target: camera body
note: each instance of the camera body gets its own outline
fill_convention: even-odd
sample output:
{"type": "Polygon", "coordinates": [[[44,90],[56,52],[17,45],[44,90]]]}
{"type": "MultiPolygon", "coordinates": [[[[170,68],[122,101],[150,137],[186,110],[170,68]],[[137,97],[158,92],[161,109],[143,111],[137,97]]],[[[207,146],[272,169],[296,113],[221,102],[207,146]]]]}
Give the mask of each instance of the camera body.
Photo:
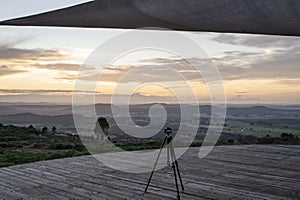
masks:
{"type": "Polygon", "coordinates": [[[164,130],[164,133],[166,133],[166,138],[167,144],[170,144],[171,143],[173,138],[171,134],[172,133],[172,129],[170,127],[166,127],[164,130]]]}
{"type": "Polygon", "coordinates": [[[170,127],[166,127],[164,130],[164,134],[165,132],[168,136],[169,135],[172,133],[172,129],[170,127]]]}

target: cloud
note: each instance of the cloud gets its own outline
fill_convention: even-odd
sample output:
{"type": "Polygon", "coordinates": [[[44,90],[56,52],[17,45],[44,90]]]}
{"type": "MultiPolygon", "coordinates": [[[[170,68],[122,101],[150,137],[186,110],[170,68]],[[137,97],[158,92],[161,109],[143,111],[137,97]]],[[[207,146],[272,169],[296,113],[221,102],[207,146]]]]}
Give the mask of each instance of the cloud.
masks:
{"type": "Polygon", "coordinates": [[[99,94],[102,92],[92,91],[85,91],[79,90],[81,91],[71,90],[43,90],[37,89],[37,90],[19,89],[0,89],[0,93],[11,94],[43,94],[62,93],[60,94],[79,93],[95,94],[99,94]]]}
{"type": "Polygon", "coordinates": [[[2,38],[4,42],[0,43],[0,49],[7,48],[9,48],[14,47],[23,43],[32,39],[36,38],[36,36],[32,36],[30,37],[22,38],[12,39],[14,38],[8,39],[9,38],[4,39],[2,38]]]}
{"type": "Polygon", "coordinates": [[[283,85],[290,85],[299,86],[300,84],[300,79],[281,79],[283,80],[279,80],[275,81],[275,83],[283,85]]]}
{"type": "Polygon", "coordinates": [[[240,92],[236,92],[234,93],[241,94],[247,94],[249,92],[242,91],[238,91],[240,92]]]}
{"type": "Polygon", "coordinates": [[[54,70],[67,71],[79,71],[82,67],[85,70],[91,70],[95,68],[91,66],[82,65],[80,64],[60,63],[42,64],[36,63],[28,66],[31,67],[42,69],[54,70]]]}
{"type": "MultiPolygon", "coordinates": [[[[4,95],[6,94],[0,95],[2,103],[3,102],[53,102],[67,104],[72,104],[72,94],[67,95],[57,94],[56,93],[49,95],[45,93],[31,93],[33,94],[27,93],[15,93],[17,94],[10,93],[12,94],[4,95]]],[[[174,97],[162,96],[156,96],[154,95],[148,96],[141,94],[125,95],[127,94],[114,94],[115,98],[116,96],[116,101],[113,102],[117,104],[122,104],[124,103],[124,99],[129,99],[130,97],[130,102],[133,103],[143,103],[172,102],[176,103],[177,101],[178,100],[174,97]]],[[[96,93],[95,96],[96,102],[107,103],[111,103],[112,95],[110,94],[106,94],[96,93]]],[[[86,100],[85,95],[82,95],[82,99],[81,100],[78,96],[75,103],[83,104],[87,104],[86,100]]]]}
{"type": "Polygon", "coordinates": [[[24,41],[22,40],[13,42],[8,42],[0,44],[0,64],[3,63],[3,64],[0,68],[0,76],[13,74],[30,71],[26,68],[33,68],[53,70],[64,71],[79,71],[82,67],[86,69],[92,69],[91,66],[87,66],[81,65],[77,63],[69,63],[64,60],[71,58],[71,55],[63,53],[57,49],[44,49],[40,48],[30,49],[19,48],[15,47],[15,46],[24,41]],[[9,69],[7,65],[11,66],[9,69]]]}
{"type": "Polygon", "coordinates": [[[162,61],[167,63],[164,64],[151,62],[151,64],[124,65],[112,66],[102,69],[102,74],[101,71],[97,69],[93,70],[86,69],[88,70],[79,76],[70,74],[57,77],[58,79],[73,80],[78,79],[88,81],[95,81],[99,80],[104,82],[123,83],[154,83],[171,82],[197,80],[201,77],[199,73],[188,63],[184,60],[178,60],[175,64],[173,59],[166,59],[162,61]]]}
{"type": "MultiPolygon", "coordinates": [[[[253,80],[258,79],[294,79],[300,77],[299,62],[300,64],[300,54],[298,46],[293,48],[284,50],[285,49],[280,50],[275,54],[266,54],[264,51],[258,52],[228,51],[224,53],[224,55],[220,57],[216,57],[212,58],[218,67],[221,73],[223,80],[230,80],[249,79],[253,80]]],[[[162,69],[162,75],[167,75],[163,71],[164,66],[171,66],[177,70],[183,71],[187,71],[186,61],[184,60],[169,58],[163,59],[157,59],[147,60],[152,63],[156,62],[158,68],[162,69]]],[[[188,80],[191,80],[199,78],[199,76],[196,71],[190,68],[189,71],[188,80]]],[[[201,71],[201,66],[206,66],[207,60],[199,58],[193,58],[193,62],[199,63],[199,67],[201,71]]]]}
{"type": "Polygon", "coordinates": [[[39,51],[26,49],[8,48],[1,48],[1,45],[0,48],[0,59],[22,59],[30,57],[31,59],[33,56],[36,57],[38,55],[39,51]]]}
{"type": "Polygon", "coordinates": [[[260,55],[260,53],[258,52],[250,52],[234,51],[226,51],[223,53],[226,57],[226,59],[230,58],[231,55],[231,58],[236,58],[238,56],[239,58],[244,57],[250,57],[260,55]]]}
{"type": "Polygon", "coordinates": [[[271,54],[264,51],[255,53],[251,53],[245,54],[245,52],[241,52],[237,51],[233,52],[227,52],[223,57],[213,58],[214,59],[222,74],[224,80],[252,79],[289,79],[296,78],[300,77],[299,62],[300,64],[300,53],[298,47],[293,47],[295,48],[283,49],[271,54]]]}
{"type": "Polygon", "coordinates": [[[12,94],[10,95],[1,95],[1,102],[36,102],[40,103],[41,102],[48,102],[46,103],[52,102],[56,102],[66,104],[71,104],[72,102],[72,96],[70,95],[51,95],[33,94],[12,94]]]}
{"type": "Polygon", "coordinates": [[[20,59],[25,60],[51,60],[59,58],[63,58],[68,57],[68,55],[62,54],[59,50],[53,49],[23,49],[10,47],[0,46],[0,60],[16,60],[20,59]]]}
{"type": "Polygon", "coordinates": [[[2,65],[0,68],[0,76],[4,76],[11,75],[15,74],[24,73],[27,71],[18,69],[10,68],[6,65],[2,65]]]}
{"type": "Polygon", "coordinates": [[[61,53],[58,49],[41,49],[43,48],[28,49],[15,47],[18,45],[23,42],[28,40],[28,38],[23,39],[10,42],[9,41],[3,42],[0,45],[0,60],[48,60],[52,60],[56,58],[64,58],[69,57],[69,55],[61,53]]]}
{"type": "Polygon", "coordinates": [[[261,99],[258,97],[252,97],[239,94],[239,95],[234,96],[232,97],[228,97],[228,99],[227,100],[231,102],[259,102],[261,99]]]}
{"type": "Polygon", "coordinates": [[[0,68],[3,69],[8,69],[8,66],[6,65],[2,65],[0,68]]]}
{"type": "Polygon", "coordinates": [[[180,62],[178,63],[182,62],[182,59],[181,58],[171,57],[169,58],[157,58],[143,59],[139,61],[142,62],[143,62],[155,64],[166,64],[170,63],[170,59],[172,62],[173,63],[180,62]]]}
{"type": "Polygon", "coordinates": [[[234,34],[219,34],[219,35],[213,38],[213,40],[222,43],[230,44],[235,45],[239,45],[251,47],[266,48],[287,48],[295,46],[300,46],[300,38],[298,37],[293,37],[287,36],[289,37],[279,36],[274,36],[254,35],[234,34]]]}
{"type": "MultiPolygon", "coordinates": [[[[218,67],[224,81],[247,79],[251,80],[260,79],[272,79],[276,80],[293,79],[300,77],[299,62],[300,64],[300,47],[294,47],[292,48],[281,49],[275,52],[265,52],[264,50],[255,52],[235,51],[230,51],[224,52],[222,56],[212,58],[218,67]]],[[[211,61],[207,59],[199,58],[191,58],[187,60],[189,61],[180,58],[171,57],[167,58],[157,58],[140,60],[138,65],[126,65],[112,66],[105,68],[105,69],[100,80],[106,82],[120,82],[125,83],[134,82],[138,83],[165,82],[171,82],[186,81],[180,76],[183,76],[186,80],[203,82],[202,78],[198,71],[194,67],[189,64],[190,60],[198,65],[197,67],[204,72],[209,72],[211,61]]],[[[78,77],[82,80],[91,81],[98,81],[100,76],[99,70],[88,70],[82,77],[78,77]]],[[[76,76],[71,74],[58,77],[58,79],[62,79],[73,80],[79,78],[76,76]]],[[[215,74],[210,74],[211,78],[217,78],[215,74]]]]}

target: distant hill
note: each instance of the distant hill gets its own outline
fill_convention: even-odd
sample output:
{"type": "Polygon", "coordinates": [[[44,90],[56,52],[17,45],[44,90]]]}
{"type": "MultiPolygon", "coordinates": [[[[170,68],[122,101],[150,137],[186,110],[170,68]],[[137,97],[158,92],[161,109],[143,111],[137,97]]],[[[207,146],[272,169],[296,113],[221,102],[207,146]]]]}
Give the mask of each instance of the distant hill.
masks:
{"type": "Polygon", "coordinates": [[[47,105],[43,104],[14,104],[10,103],[12,104],[0,104],[0,115],[8,115],[26,113],[31,113],[39,115],[59,115],[70,114],[72,111],[72,106],[70,105],[59,105],[51,104],[47,105]]]}
{"type": "Polygon", "coordinates": [[[247,114],[261,114],[276,112],[279,110],[275,109],[274,109],[263,106],[253,106],[251,107],[239,108],[231,107],[227,108],[227,112],[230,114],[242,114],[240,113],[247,114]]]}
{"type": "MultiPolygon", "coordinates": [[[[63,124],[74,125],[73,119],[72,110],[72,105],[0,105],[0,123],[7,124],[42,124],[44,125],[63,124]]],[[[255,116],[270,116],[270,115],[274,118],[291,118],[296,119],[300,118],[300,109],[279,109],[271,108],[264,106],[253,106],[249,107],[227,107],[227,115],[240,116],[250,115],[255,116]]],[[[130,105],[130,111],[134,117],[139,118],[147,118],[149,109],[153,104],[142,104],[138,105],[130,105]]],[[[168,116],[170,117],[179,119],[180,115],[180,106],[179,104],[162,104],[170,115],[168,116]]],[[[111,104],[96,104],[96,111],[98,115],[111,115],[111,104]]],[[[199,107],[201,113],[205,113],[210,115],[211,111],[211,105],[201,105],[199,107]]],[[[84,111],[86,107],[81,104],[80,109],[84,111]]],[[[196,108],[199,105],[181,105],[182,106],[191,106],[196,108]]],[[[121,105],[113,105],[116,106],[123,106],[121,105]]]]}
{"type": "Polygon", "coordinates": [[[32,114],[33,113],[19,113],[21,114],[5,115],[0,115],[0,123],[5,124],[42,124],[46,126],[48,125],[63,124],[73,124],[73,116],[72,114],[66,115],[48,116],[32,114]]]}
{"type": "Polygon", "coordinates": [[[236,115],[246,114],[251,115],[273,115],[279,117],[283,117],[288,115],[288,116],[296,114],[300,114],[300,109],[279,109],[269,108],[265,106],[253,106],[251,107],[239,108],[231,107],[227,108],[227,114],[236,115]]]}

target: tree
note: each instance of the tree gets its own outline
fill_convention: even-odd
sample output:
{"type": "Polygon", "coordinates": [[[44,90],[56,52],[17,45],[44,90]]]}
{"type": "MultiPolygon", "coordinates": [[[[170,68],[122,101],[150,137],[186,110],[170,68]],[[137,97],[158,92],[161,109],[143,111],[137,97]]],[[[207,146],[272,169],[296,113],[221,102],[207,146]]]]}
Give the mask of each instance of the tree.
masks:
{"type": "Polygon", "coordinates": [[[44,134],[48,132],[48,128],[47,127],[43,127],[42,129],[42,133],[44,133],[44,134]]]}
{"type": "Polygon", "coordinates": [[[27,128],[31,129],[35,129],[36,128],[32,125],[31,125],[27,128]]]}
{"type": "Polygon", "coordinates": [[[52,133],[55,134],[56,134],[57,130],[55,126],[53,126],[52,129],[52,133]]]}
{"type": "Polygon", "coordinates": [[[101,116],[98,120],[98,122],[100,126],[103,131],[103,132],[107,132],[109,128],[109,123],[108,123],[106,118],[102,117],[101,116]]]}
{"type": "Polygon", "coordinates": [[[282,132],[281,137],[282,138],[289,138],[293,137],[293,135],[288,133],[282,132]]]}
{"type": "Polygon", "coordinates": [[[232,145],[233,143],[234,145],[234,140],[233,139],[229,139],[228,138],[227,143],[232,145]]]}
{"type": "Polygon", "coordinates": [[[39,134],[40,132],[40,131],[36,129],[33,125],[30,125],[28,128],[28,129],[30,133],[39,134]]]}
{"type": "MultiPolygon", "coordinates": [[[[108,135],[109,124],[106,118],[105,117],[102,117],[98,118],[97,122],[105,135],[108,135]]],[[[101,141],[103,141],[104,137],[104,136],[102,133],[101,135],[98,133],[97,128],[97,124],[95,128],[95,133],[97,134],[96,137],[99,138],[99,134],[101,137],[101,141]]]]}

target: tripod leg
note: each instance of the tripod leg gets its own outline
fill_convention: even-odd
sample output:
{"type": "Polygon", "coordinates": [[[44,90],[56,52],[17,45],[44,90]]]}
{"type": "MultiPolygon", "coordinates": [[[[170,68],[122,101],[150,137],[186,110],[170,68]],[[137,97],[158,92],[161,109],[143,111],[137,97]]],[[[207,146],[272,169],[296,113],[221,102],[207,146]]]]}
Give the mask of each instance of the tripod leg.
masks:
{"type": "Polygon", "coordinates": [[[175,160],[175,164],[176,164],[177,171],[181,185],[182,191],[184,191],[184,188],[182,180],[180,173],[178,164],[177,160],[175,160]]]}
{"type": "Polygon", "coordinates": [[[174,173],[175,180],[177,193],[177,199],[180,200],[179,189],[178,188],[177,177],[175,167],[174,161],[172,161],[172,166],[174,173]]]}
{"type": "Polygon", "coordinates": [[[171,165],[170,160],[170,153],[171,155],[170,151],[170,147],[168,143],[167,145],[167,165],[170,166],[171,165]]]}
{"type": "Polygon", "coordinates": [[[171,149],[171,153],[175,161],[174,160],[176,167],[177,171],[181,186],[181,187],[184,192],[184,188],[181,176],[179,169],[178,161],[177,161],[174,149],[172,143],[171,146],[172,144],[171,149]]]}
{"type": "Polygon", "coordinates": [[[152,178],[154,172],[158,162],[160,156],[163,148],[165,144],[166,140],[166,136],[165,138],[162,145],[158,155],[152,171],[150,177],[149,177],[147,185],[145,189],[144,193],[146,193],[152,178]]]}

